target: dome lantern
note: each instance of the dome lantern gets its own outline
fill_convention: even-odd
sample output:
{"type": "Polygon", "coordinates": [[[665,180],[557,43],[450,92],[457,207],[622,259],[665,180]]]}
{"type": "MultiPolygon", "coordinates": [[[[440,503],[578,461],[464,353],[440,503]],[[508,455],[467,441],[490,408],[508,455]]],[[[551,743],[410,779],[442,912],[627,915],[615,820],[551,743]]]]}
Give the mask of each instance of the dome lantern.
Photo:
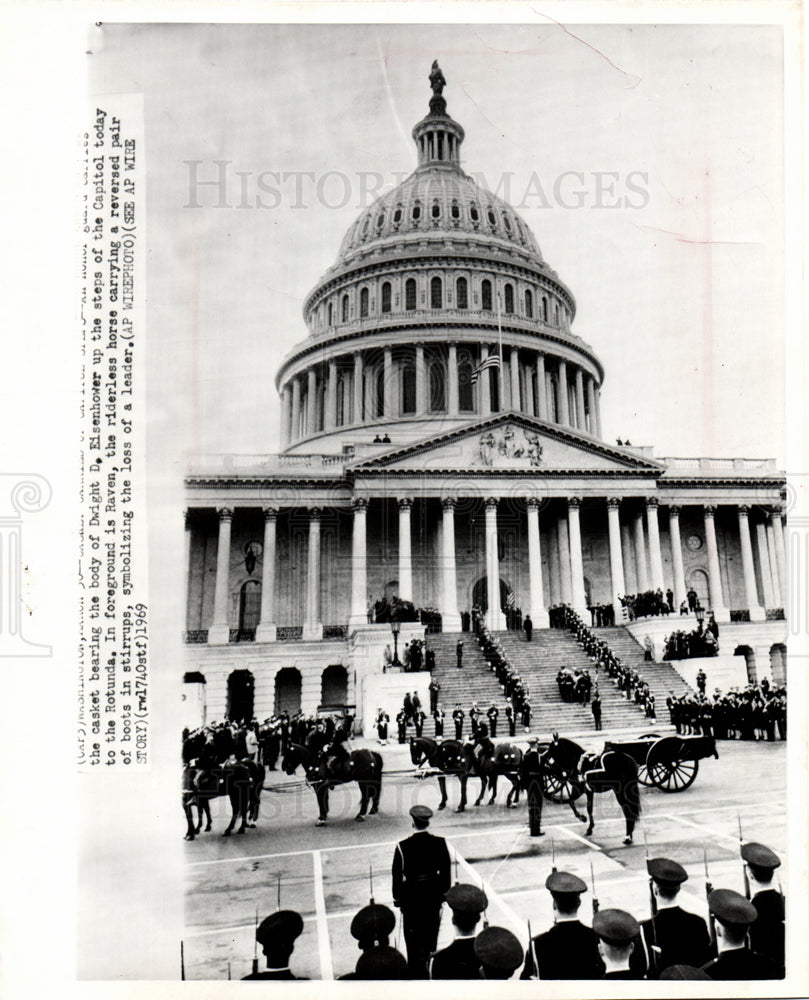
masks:
{"type": "Polygon", "coordinates": [[[460,159],[459,148],[465,136],[463,128],[446,113],[446,101],[443,96],[443,88],[446,82],[437,60],[434,60],[429,78],[433,94],[428,115],[415,125],[412,134],[418,150],[419,169],[429,169],[444,165],[460,171],[460,159]]]}

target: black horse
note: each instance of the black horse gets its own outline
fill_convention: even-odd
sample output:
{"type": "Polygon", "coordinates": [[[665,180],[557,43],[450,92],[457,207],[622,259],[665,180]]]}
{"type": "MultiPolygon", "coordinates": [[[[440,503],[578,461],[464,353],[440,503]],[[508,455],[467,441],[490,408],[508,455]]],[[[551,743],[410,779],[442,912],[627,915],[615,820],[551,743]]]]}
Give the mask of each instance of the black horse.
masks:
{"type": "Polygon", "coordinates": [[[254,828],[259,814],[260,797],[265,777],[265,767],[261,764],[249,760],[239,763],[227,763],[208,770],[202,770],[190,763],[183,768],[182,791],[182,803],[187,822],[186,840],[193,840],[201,831],[204,812],[206,819],[206,832],[211,831],[212,821],[209,802],[213,797],[226,796],[230,799],[232,816],[223,836],[229,836],[233,830],[237,817],[241,817],[241,823],[236,832],[243,835],[247,827],[254,828]],[[197,823],[193,819],[193,806],[197,806],[197,823]]]}
{"type": "Polygon", "coordinates": [[[576,818],[583,822],[588,821],[586,835],[592,834],[594,826],[593,805],[594,794],[613,791],[621,808],[626,822],[625,844],[631,844],[636,823],[641,813],[640,788],[638,778],[638,766],[633,758],[617,750],[605,748],[600,754],[586,753],[578,744],[554,734],[553,741],[542,753],[543,775],[543,786],[547,797],[554,801],[568,802],[576,818]],[[575,802],[583,793],[586,797],[587,818],[577,811],[575,802]]]}
{"type": "Polygon", "coordinates": [[[474,805],[480,805],[485,793],[487,782],[491,792],[488,805],[494,804],[496,798],[498,777],[505,776],[511,783],[506,802],[508,809],[519,803],[520,787],[520,770],[523,758],[523,752],[518,746],[508,743],[499,743],[488,752],[474,754],[475,773],[482,778],[481,792],[474,805]]]}
{"type": "Polygon", "coordinates": [[[286,774],[293,775],[299,765],[303,766],[308,782],[315,791],[319,809],[319,815],[316,826],[325,826],[328,814],[328,791],[337,785],[357,781],[361,792],[360,810],[355,818],[357,822],[363,822],[366,814],[375,815],[378,811],[382,780],[382,757],[378,752],[362,749],[352,751],[347,762],[339,765],[339,770],[332,772],[327,769],[327,763],[323,754],[316,755],[306,747],[291,742],[282,760],[282,769],[286,774]]]}
{"type": "Polygon", "coordinates": [[[447,804],[446,775],[453,775],[459,778],[461,793],[460,802],[455,812],[464,812],[467,801],[467,781],[470,775],[478,775],[481,781],[481,792],[476,804],[480,803],[487,785],[487,777],[484,771],[478,769],[474,756],[473,747],[456,740],[445,740],[439,743],[435,740],[427,737],[415,737],[410,740],[411,761],[417,767],[425,763],[437,771],[437,777],[441,793],[441,799],[438,809],[443,810],[447,804]]]}

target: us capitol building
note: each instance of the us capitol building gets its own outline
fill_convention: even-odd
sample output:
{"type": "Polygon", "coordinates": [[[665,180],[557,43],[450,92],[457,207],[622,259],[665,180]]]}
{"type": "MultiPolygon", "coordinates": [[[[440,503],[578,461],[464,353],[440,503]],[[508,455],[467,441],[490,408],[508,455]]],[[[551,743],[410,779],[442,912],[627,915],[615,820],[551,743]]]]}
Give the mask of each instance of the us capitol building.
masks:
{"type": "Polygon", "coordinates": [[[572,292],[543,257],[533,234],[510,205],[477,185],[460,167],[464,129],[447,113],[442,72],[434,64],[429,112],[412,130],[419,164],[407,180],[362,212],[345,235],[335,264],[308,294],[303,311],[309,334],[282,362],[275,378],[281,400],[280,453],[207,459],[186,475],[187,622],[185,676],[186,724],[225,718],[350,705],[368,733],[378,704],[393,713],[416,679],[383,669],[392,626],[374,621],[374,605],[397,596],[420,610],[420,621],[402,622],[400,643],[431,630],[459,634],[475,604],[484,608],[490,629],[504,629],[509,608],[530,614],[536,629],[548,628],[548,607],[566,602],[589,623],[588,605],[612,604],[621,623],[619,595],[673,590],[675,615],[630,624],[641,637],[651,633],[660,660],[663,634],[697,623],[675,613],[691,589],[722,625],[722,651],[741,650],[749,677],[784,679],[786,576],[782,505],[785,478],[771,459],[655,458],[650,447],[615,446],[602,440],[600,404],[605,371],[594,349],[573,330],[577,306],[572,292]]]}

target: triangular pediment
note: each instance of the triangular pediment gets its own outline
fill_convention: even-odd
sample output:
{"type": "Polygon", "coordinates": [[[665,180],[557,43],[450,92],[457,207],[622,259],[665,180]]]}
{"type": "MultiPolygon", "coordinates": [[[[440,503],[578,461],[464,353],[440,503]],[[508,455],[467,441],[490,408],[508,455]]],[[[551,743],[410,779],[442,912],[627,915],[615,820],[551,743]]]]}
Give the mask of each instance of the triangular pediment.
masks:
{"type": "Polygon", "coordinates": [[[493,473],[502,472],[620,472],[659,475],[665,467],[652,460],[603,443],[577,431],[520,414],[508,412],[482,419],[437,436],[424,439],[357,463],[353,467],[356,471],[377,469],[493,473]]]}

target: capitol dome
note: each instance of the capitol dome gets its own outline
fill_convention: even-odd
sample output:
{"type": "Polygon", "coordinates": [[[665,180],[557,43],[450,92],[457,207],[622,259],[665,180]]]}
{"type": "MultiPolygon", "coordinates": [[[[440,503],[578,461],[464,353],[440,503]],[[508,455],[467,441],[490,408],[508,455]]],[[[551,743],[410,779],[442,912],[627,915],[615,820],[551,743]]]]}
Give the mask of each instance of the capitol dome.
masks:
{"type": "Polygon", "coordinates": [[[392,442],[405,443],[504,409],[566,425],[595,437],[600,436],[598,402],[604,369],[590,347],[570,330],[576,310],[573,294],[544,260],[534,235],[513,207],[475,182],[459,166],[464,130],[447,112],[440,70],[428,113],[412,130],[419,161],[412,175],[364,210],[346,232],[336,260],[307,297],[302,311],[310,334],[283,361],[275,380],[282,397],[282,445],[287,451],[328,453],[382,434],[392,442]]]}

